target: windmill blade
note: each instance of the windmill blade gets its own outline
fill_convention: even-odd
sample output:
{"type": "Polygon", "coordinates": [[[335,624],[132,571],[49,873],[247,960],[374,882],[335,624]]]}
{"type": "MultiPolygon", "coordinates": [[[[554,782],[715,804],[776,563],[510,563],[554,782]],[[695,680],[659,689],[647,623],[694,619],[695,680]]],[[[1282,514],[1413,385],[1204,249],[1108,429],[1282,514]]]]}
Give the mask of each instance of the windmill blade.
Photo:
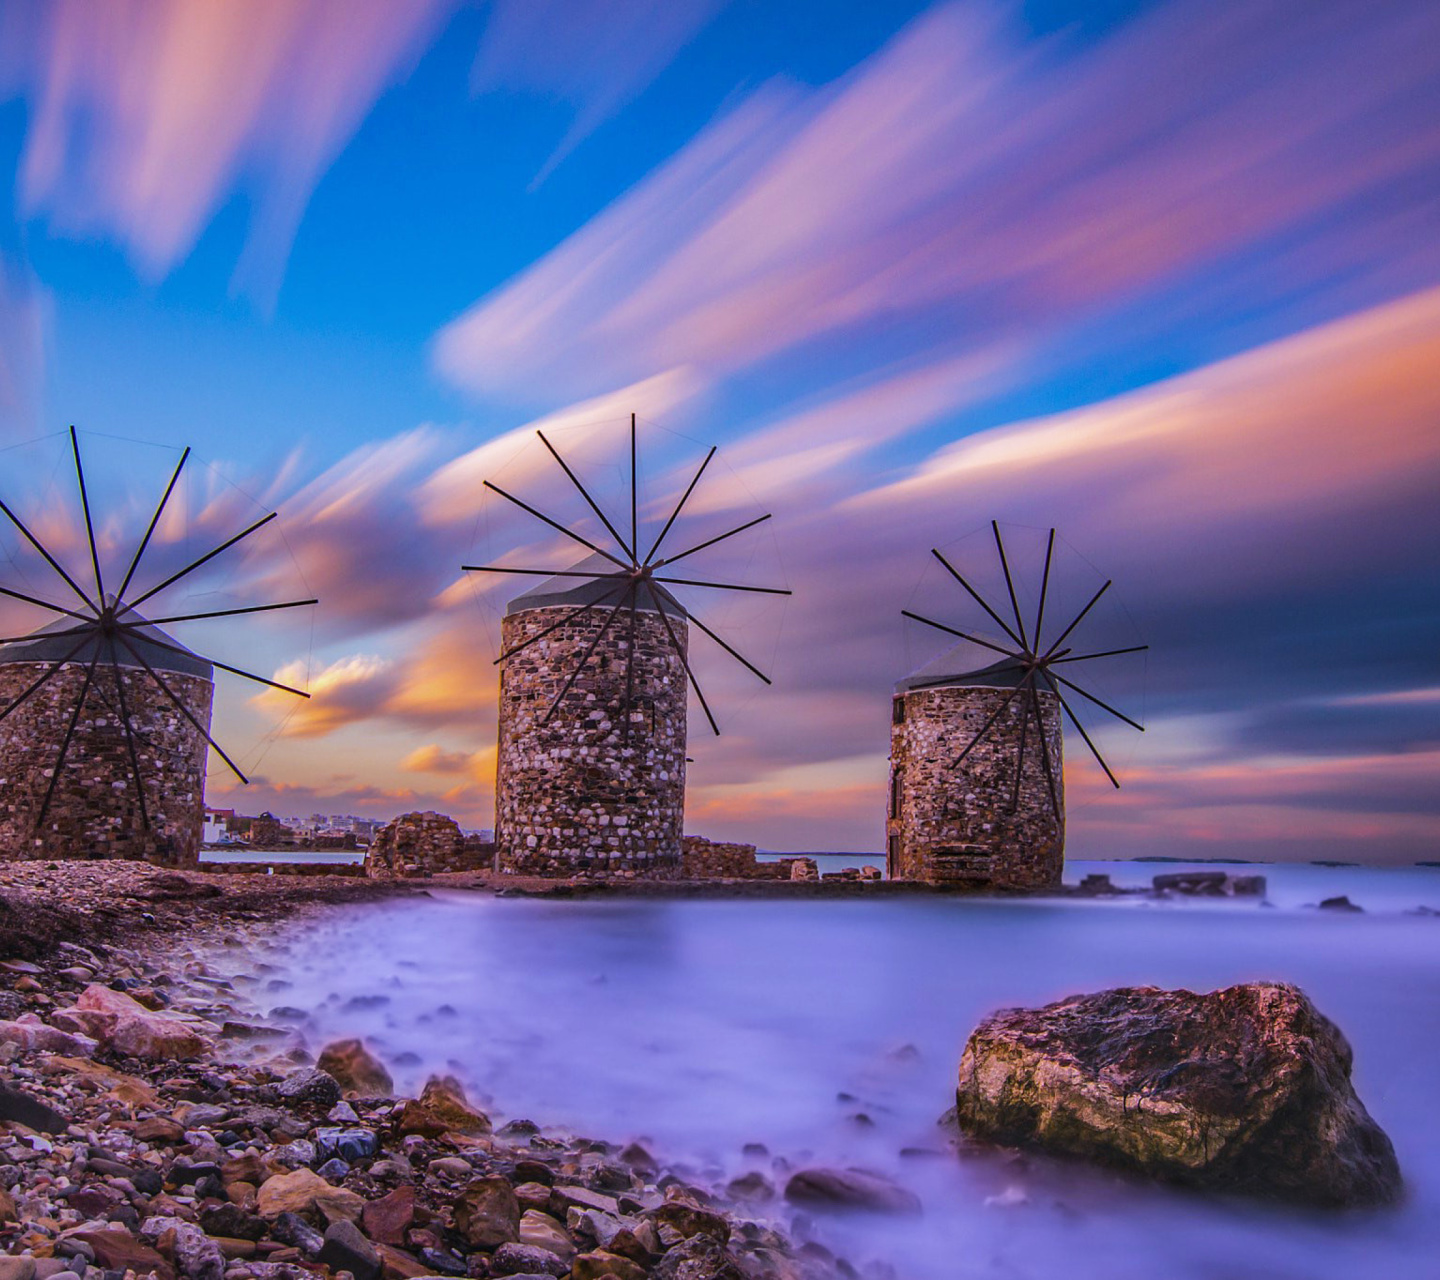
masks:
{"type": "Polygon", "coordinates": [[[664,540],[696,487],[701,477],[717,451],[717,446],[711,446],[706,456],[646,556],[644,563],[650,565],[664,540]]]}
{"type": "Polygon", "coordinates": [[[1030,692],[1041,748],[1041,756],[1053,813],[1057,824],[1063,824],[1063,817],[1060,804],[1054,769],[1051,762],[1049,743],[1045,736],[1042,710],[1038,691],[1032,681],[1030,692]]]}
{"type": "Polygon", "coordinates": [[[560,570],[540,569],[500,566],[481,566],[461,565],[462,572],[484,572],[549,577],[566,577],[592,579],[605,578],[627,578],[632,575],[628,570],[605,572],[578,570],[560,570]]]}
{"type": "MultiPolygon", "coordinates": [[[[306,692],[273,680],[224,663],[213,658],[204,658],[203,660],[213,667],[297,696],[309,699],[312,695],[306,692]]],[[[161,640],[140,630],[139,624],[127,623],[118,623],[121,635],[130,635],[141,641],[169,651],[192,657],[196,656],[181,646],[161,640]]],[[[132,648],[127,642],[126,648],[132,648]]]]}
{"type": "Polygon", "coordinates": [[[772,513],[767,513],[761,516],[677,554],[663,559],[655,563],[653,567],[657,569],[689,556],[756,526],[772,518],[772,513]]]}
{"type": "MultiPolygon", "coordinates": [[[[31,532],[8,505],[0,500],[0,510],[24,536],[52,568],[92,611],[98,614],[100,609],[84,590],[80,587],[60,563],[31,532]]],[[[72,611],[48,604],[43,607],[46,607],[65,614],[72,611]]],[[[73,612],[71,616],[83,616],[73,612]]]]}
{"type": "Polygon", "coordinates": [[[694,614],[687,611],[687,619],[744,666],[764,682],[767,686],[773,683],[769,677],[719,636],[694,614]]]}
{"type": "Polygon", "coordinates": [[[234,616],[309,606],[319,604],[318,598],[244,607],[154,618],[146,618],[146,624],[157,625],[234,616]]]}
{"type": "Polygon", "coordinates": [[[940,623],[908,610],[902,610],[901,615],[980,646],[1011,657],[1020,657],[1021,655],[973,635],[960,631],[945,624],[940,623]]]}
{"type": "Polygon", "coordinates": [[[1054,672],[1047,672],[1048,677],[1059,682],[1106,711],[1138,730],[1144,733],[1144,726],[1109,705],[1066,678],[1054,672]]]}
{"type": "Polygon", "coordinates": [[[523,651],[568,623],[598,607],[608,603],[610,599],[625,587],[622,582],[592,602],[577,606],[558,621],[547,626],[530,638],[508,650],[504,651],[493,661],[492,665],[498,665],[523,651]]]}
{"type": "Polygon", "coordinates": [[[1017,695],[1019,691],[1019,686],[1011,691],[1000,705],[992,714],[955,761],[953,767],[958,768],[974,748],[985,736],[1017,695]]]}
{"type": "Polygon", "coordinates": [[[585,487],[541,430],[537,430],[536,434],[590,507],[599,518],[616,542],[634,562],[637,553],[634,544],[628,544],[616,529],[585,487]]]}
{"type": "Polygon", "coordinates": [[[146,592],[129,603],[132,610],[162,590],[183,578],[252,534],[278,516],[278,512],[272,512],[234,536],[146,592]]]}
{"type": "Polygon", "coordinates": [[[184,450],[154,512],[144,535],[136,550],[122,582],[116,594],[118,599],[123,600],[125,594],[145,552],[191,451],[188,445],[184,450]]]}
{"type": "Polygon", "coordinates": [[[89,690],[99,658],[99,646],[88,665],[83,683],[60,746],[41,808],[36,820],[36,830],[40,828],[47,814],[67,756],[69,748],[89,690]]]}
{"type": "Polygon", "coordinates": [[[1041,638],[1048,591],[1048,586],[1056,534],[1056,530],[1052,527],[1049,532],[1043,572],[1041,589],[1034,634],[1034,646],[1036,651],[1040,651],[1042,644],[1041,638]]]}
{"type": "Polygon", "coordinates": [[[0,587],[0,594],[27,603],[43,608],[56,613],[88,622],[93,620],[85,615],[52,603],[48,601],[19,592],[9,588],[0,587]]]}
{"type": "MultiPolygon", "coordinates": [[[[66,638],[78,634],[94,632],[97,624],[92,620],[87,620],[82,625],[57,631],[46,630],[43,634],[46,639],[66,638]]],[[[36,639],[36,633],[32,632],[23,635],[0,638],[0,645],[5,645],[30,641],[36,639]]]]}
{"type": "Polygon", "coordinates": [[[997,521],[991,520],[992,531],[999,555],[1016,624],[1019,630],[1022,647],[1029,651],[1030,647],[1027,639],[1023,620],[1019,606],[1003,543],[997,521]]]}
{"type": "MultiPolygon", "coordinates": [[[[631,548],[638,549],[638,452],[636,414],[632,412],[630,416],[630,451],[631,473],[630,493],[631,497],[631,548]]],[[[635,554],[633,549],[630,554],[633,561],[635,554]]]]}
{"type": "Polygon", "coordinates": [[[1107,580],[1069,625],[1056,641],[1052,644],[1043,657],[1043,661],[1049,661],[1059,648],[1109,588],[1112,584],[1112,580],[1107,580]]]}
{"type": "Polygon", "coordinates": [[[1115,789],[1119,789],[1120,785],[1117,778],[1106,763],[1080,721],[1063,696],[1057,689],[1056,694],[1064,711],[1111,782],[1115,789]]]}
{"type": "Polygon", "coordinates": [[[120,717],[125,733],[129,757],[142,819],[142,829],[150,832],[150,823],[143,776],[141,771],[135,739],[138,731],[133,727],[124,688],[123,675],[118,662],[114,658],[114,648],[112,643],[112,668],[120,711],[120,717]]]}
{"type": "Polygon", "coordinates": [[[716,589],[775,595],[789,596],[793,594],[792,590],[757,586],[669,577],[656,575],[652,580],[664,584],[693,586],[716,589]]]}
{"type": "Polygon", "coordinates": [[[716,737],[720,736],[718,725],[696,677],[693,672],[684,649],[680,644],[670,621],[661,607],[659,614],[674,651],[680,660],[689,683],[694,690],[713,732],[716,737]]]}
{"type": "Polygon", "coordinates": [[[932,548],[932,554],[992,619],[1022,650],[1026,647],[1021,639],[989,604],[950,563],[938,549],[932,548]]]}
{"type": "Polygon", "coordinates": [[[619,612],[633,595],[634,590],[633,586],[627,590],[626,597],[612,607],[600,629],[589,644],[580,660],[540,722],[547,725],[557,709],[575,683],[591,657],[609,630],[619,612]]]}
{"type": "Polygon", "coordinates": [[[1049,660],[1048,665],[1059,663],[1075,662],[1104,657],[1147,651],[1149,648],[1148,643],[1111,650],[1095,652],[1066,656],[1057,656],[1049,660]]]}
{"type": "Polygon", "coordinates": [[[601,555],[622,569],[628,570],[630,566],[612,554],[516,497],[488,480],[484,480],[483,485],[574,541],[601,555]]]}
{"type": "Polygon", "coordinates": [[[79,488],[98,600],[103,608],[105,600],[103,577],[100,565],[88,497],[88,493],[78,443],[78,438],[75,427],[71,424],[69,431],[73,457],[79,488]]]}
{"type": "Polygon", "coordinates": [[[7,717],[45,684],[68,662],[77,654],[94,632],[94,627],[85,629],[85,635],[61,658],[52,662],[48,669],[25,690],[0,711],[0,722],[7,717]]]}
{"type": "Polygon", "coordinates": [[[173,691],[149,662],[129,641],[123,630],[119,635],[120,642],[141,664],[157,685],[204,739],[216,752],[235,774],[243,784],[249,785],[249,779],[199,722],[190,709],[173,691]]]}

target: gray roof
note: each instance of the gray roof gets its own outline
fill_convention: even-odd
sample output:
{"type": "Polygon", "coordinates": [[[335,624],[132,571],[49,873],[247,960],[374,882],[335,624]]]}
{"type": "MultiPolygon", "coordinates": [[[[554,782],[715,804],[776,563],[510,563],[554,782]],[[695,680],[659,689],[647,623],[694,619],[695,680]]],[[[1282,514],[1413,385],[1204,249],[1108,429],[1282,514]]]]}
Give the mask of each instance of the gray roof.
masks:
{"type": "MultiPolygon", "coordinates": [[[[894,689],[899,694],[921,689],[943,687],[986,687],[1010,689],[1019,687],[1028,670],[1019,658],[1003,657],[987,667],[969,670],[957,669],[965,665],[957,661],[963,650],[965,656],[973,655],[973,647],[966,642],[953,648],[898,682],[894,689]]],[[[1056,686],[1043,671],[1036,674],[1035,685],[1041,692],[1053,692],[1056,686]]]]}
{"type": "MultiPolygon", "coordinates": [[[[624,587],[620,578],[605,575],[624,573],[621,567],[596,552],[572,566],[570,572],[598,575],[594,577],[558,576],[546,579],[510,601],[506,611],[510,615],[533,609],[578,606],[601,602],[607,605],[625,600],[624,587]]],[[[652,582],[643,582],[636,590],[635,607],[641,611],[662,612],[673,618],[684,619],[687,615],[685,609],[663,586],[652,582]]]]}
{"type": "MultiPolygon", "coordinates": [[[[97,624],[89,634],[66,634],[83,625],[81,619],[63,618],[38,630],[25,639],[0,645],[0,664],[69,662],[87,665],[98,655],[102,664],[116,663],[127,668],[143,669],[143,665],[124,644],[102,637],[97,624]]],[[[187,649],[161,629],[145,622],[141,615],[131,610],[121,616],[121,620],[140,626],[140,635],[129,635],[129,642],[156,671],[186,674],[213,681],[213,668],[209,662],[187,649]],[[175,648],[162,647],[156,640],[175,648]]]]}

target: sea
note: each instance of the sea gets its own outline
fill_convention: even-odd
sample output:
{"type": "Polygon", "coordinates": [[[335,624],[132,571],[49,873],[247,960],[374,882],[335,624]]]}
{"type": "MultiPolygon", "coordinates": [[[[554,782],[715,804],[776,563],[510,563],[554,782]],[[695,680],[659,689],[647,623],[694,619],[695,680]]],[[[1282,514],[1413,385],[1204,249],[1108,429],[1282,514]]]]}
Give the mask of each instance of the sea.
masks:
{"type": "MultiPolygon", "coordinates": [[[[708,1184],[758,1169],[781,1190],[790,1171],[813,1165],[871,1168],[911,1188],[924,1206],[918,1218],[793,1215],[779,1197],[763,1211],[879,1280],[1236,1280],[1437,1279],[1440,1259],[1440,919],[1417,909],[1440,909],[1440,869],[1254,864],[1224,869],[1267,876],[1265,899],[998,899],[938,897],[814,900],[542,900],[440,890],[419,898],[342,907],[272,935],[259,958],[272,963],[273,1003],[304,1009],[310,1046],[358,1034],[387,1061],[402,1088],[415,1091],[431,1073],[452,1074],[501,1121],[518,1117],[616,1142],[638,1141],[708,1184]],[[1324,1213],[1152,1185],[1080,1163],[1016,1154],[957,1155],[937,1121],[952,1103],[956,1069],[968,1032],[989,1012],[1127,984],[1205,990],[1256,979],[1297,982],[1355,1047],[1355,1089],[1396,1146],[1408,1193],[1394,1209],[1324,1213]],[[1319,910],[1318,902],[1344,894],[1360,911],[1319,910]]],[[[1093,872],[1137,888],[1188,863],[1071,862],[1067,882],[1093,872]]]]}

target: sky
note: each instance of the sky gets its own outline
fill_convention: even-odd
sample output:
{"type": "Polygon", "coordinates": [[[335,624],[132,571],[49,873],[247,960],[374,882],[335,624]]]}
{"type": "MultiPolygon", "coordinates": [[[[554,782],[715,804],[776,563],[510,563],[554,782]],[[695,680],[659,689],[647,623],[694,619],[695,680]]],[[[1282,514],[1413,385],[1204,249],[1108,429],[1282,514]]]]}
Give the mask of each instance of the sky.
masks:
{"type": "MultiPolygon", "coordinates": [[[[880,850],[883,840],[891,688],[947,642],[901,619],[907,607],[965,629],[989,625],[929,555],[937,547],[994,590],[989,521],[1000,522],[1031,594],[1046,530],[1058,528],[1057,592],[1115,583],[1078,638],[1140,637],[1146,659],[1096,671],[1097,688],[1146,727],[1084,716],[1123,784],[1112,790],[1078,738],[1066,739],[1070,855],[1414,861],[1440,854],[1440,8],[1423,0],[1199,0],[860,2],[845,0],[247,0],[0,3],[0,496],[84,566],[64,430],[74,423],[92,476],[103,562],[122,568],[184,447],[194,448],[146,564],[174,568],[272,509],[280,518],[159,600],[208,608],[317,597],[318,607],[172,627],[192,648],[313,693],[302,702],[222,674],[214,733],[252,778],[244,787],[211,755],[209,801],[250,813],[447,811],[472,828],[493,820],[497,619],[516,582],[459,570],[484,560],[564,568],[577,548],[484,489],[492,479],[590,537],[598,526],[534,437],[540,426],[619,515],[629,414],[641,421],[641,517],[657,530],[711,444],[719,450],[684,517],[692,542],[768,511],[775,518],[693,562],[794,596],[691,599],[703,618],[774,677],[768,689],[702,639],[695,663],[723,731],[713,738],[692,698],[687,830],[782,850],[880,850]]],[[[18,533],[0,533],[0,580],[53,588],[18,533]]],[[[49,619],[13,600],[0,613],[8,635],[49,619]]]]}

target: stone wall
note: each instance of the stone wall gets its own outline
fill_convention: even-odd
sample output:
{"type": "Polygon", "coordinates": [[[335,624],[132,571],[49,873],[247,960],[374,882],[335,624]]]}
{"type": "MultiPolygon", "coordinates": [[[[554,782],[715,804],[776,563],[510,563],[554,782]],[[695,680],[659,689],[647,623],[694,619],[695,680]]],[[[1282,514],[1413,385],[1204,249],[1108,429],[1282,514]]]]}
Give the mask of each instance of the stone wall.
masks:
{"type": "MultiPolygon", "coordinates": [[[[630,614],[620,613],[547,724],[545,715],[603,626],[609,611],[601,608],[572,620],[503,664],[500,691],[495,827],[502,868],[516,873],[563,876],[582,874],[674,877],[680,872],[685,776],[687,682],[683,664],[671,646],[660,615],[645,611],[635,613],[635,657],[628,737],[621,722],[627,687],[630,614]]],[[[566,616],[564,607],[540,607],[505,616],[501,642],[507,652],[566,616]]],[[[687,644],[687,624],[669,619],[682,648],[687,644]]]]}
{"type": "Polygon", "coordinates": [[[378,832],[367,853],[364,864],[365,874],[373,878],[422,876],[455,871],[488,870],[493,866],[494,845],[465,835],[454,820],[446,816],[428,811],[408,813],[397,818],[378,832]]]}
{"type": "MultiPolygon", "coordinates": [[[[28,859],[142,859],[169,866],[194,866],[202,833],[207,744],[144,669],[120,667],[124,698],[136,736],[136,748],[150,828],[146,829],[119,706],[114,668],[98,667],[78,720],[42,828],[36,826],[57,757],[86,677],[86,664],[69,663],[0,723],[0,857],[28,859]]],[[[209,727],[214,685],[202,677],[166,671],[160,675],[202,725],[209,727]]],[[[0,663],[0,706],[10,705],[49,668],[49,663],[0,663]]]]}
{"type": "Polygon", "coordinates": [[[887,866],[890,879],[1017,888],[1058,886],[1063,874],[1064,815],[1062,726],[1059,702],[1050,692],[1039,693],[1045,740],[1060,807],[1060,821],[1056,820],[1032,715],[1029,719],[1017,809],[1012,813],[1022,729],[1021,699],[1017,695],[957,770],[955,762],[1011,691],[1002,688],[945,686],[897,695],[903,702],[892,717],[891,782],[887,828],[887,866]]]}
{"type": "Polygon", "coordinates": [[[704,837],[686,836],[683,840],[682,875],[688,879],[729,878],[788,880],[791,874],[789,861],[761,862],[756,861],[756,846],[748,844],[712,841],[704,837]]]}

